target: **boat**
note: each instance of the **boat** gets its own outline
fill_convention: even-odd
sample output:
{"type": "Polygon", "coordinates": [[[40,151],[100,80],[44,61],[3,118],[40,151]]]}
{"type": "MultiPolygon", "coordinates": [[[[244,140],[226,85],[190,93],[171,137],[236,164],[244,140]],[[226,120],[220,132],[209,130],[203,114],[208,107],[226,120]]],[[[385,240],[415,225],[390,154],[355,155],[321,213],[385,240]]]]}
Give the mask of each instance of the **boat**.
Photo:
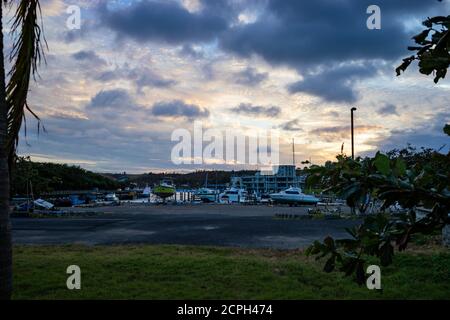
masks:
{"type": "Polygon", "coordinates": [[[150,198],[151,192],[152,194],[152,189],[147,185],[140,196],[142,198],[150,198]]]}
{"type": "Polygon", "coordinates": [[[118,202],[119,200],[119,199],[116,195],[115,193],[110,193],[105,196],[105,201],[110,202],[118,202]]]}
{"type": "Polygon", "coordinates": [[[258,202],[262,204],[269,204],[273,201],[272,200],[269,194],[263,193],[265,194],[260,194],[262,195],[258,198],[258,202]]]}
{"type": "Polygon", "coordinates": [[[153,188],[153,194],[163,199],[164,200],[175,195],[176,191],[175,185],[174,185],[172,180],[168,179],[166,179],[161,181],[158,185],[153,188]]]}
{"type": "Polygon", "coordinates": [[[231,187],[231,188],[226,189],[224,192],[219,195],[219,202],[222,203],[245,203],[247,200],[248,194],[246,190],[242,188],[231,187]]]}
{"type": "Polygon", "coordinates": [[[204,187],[199,189],[195,192],[195,196],[201,200],[202,202],[207,203],[215,202],[217,198],[217,194],[216,190],[211,189],[207,188],[204,187]]]}
{"type": "Polygon", "coordinates": [[[270,194],[270,198],[276,203],[295,205],[298,204],[305,204],[316,205],[320,200],[314,196],[302,193],[302,189],[297,187],[291,187],[287,189],[278,193],[270,194]]]}
{"type": "Polygon", "coordinates": [[[205,183],[204,187],[199,189],[195,192],[195,196],[201,200],[202,202],[207,203],[216,202],[217,200],[217,191],[213,189],[208,188],[208,173],[206,173],[205,183]]]}
{"type": "Polygon", "coordinates": [[[37,207],[42,208],[49,210],[54,208],[54,206],[53,204],[42,199],[39,199],[34,201],[34,205],[37,207]]]}

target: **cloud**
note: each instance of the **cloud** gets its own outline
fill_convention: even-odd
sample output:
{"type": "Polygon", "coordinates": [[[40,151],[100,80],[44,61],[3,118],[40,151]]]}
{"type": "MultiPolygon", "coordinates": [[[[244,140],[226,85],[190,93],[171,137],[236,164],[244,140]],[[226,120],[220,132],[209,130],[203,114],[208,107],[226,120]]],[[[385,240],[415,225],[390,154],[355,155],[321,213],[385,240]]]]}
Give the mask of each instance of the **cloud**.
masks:
{"type": "Polygon", "coordinates": [[[386,61],[393,63],[399,61],[402,56],[409,55],[406,49],[411,43],[411,31],[405,28],[405,21],[412,17],[421,19],[426,17],[433,9],[435,13],[442,8],[442,4],[436,1],[410,0],[407,5],[402,1],[383,0],[376,3],[382,8],[382,30],[369,30],[366,26],[367,15],[365,10],[374,2],[370,0],[345,0],[333,1],[327,0],[307,1],[285,0],[268,0],[266,7],[254,23],[235,25],[220,36],[221,48],[243,58],[250,58],[256,55],[275,66],[288,66],[297,70],[304,80],[291,85],[288,90],[292,93],[303,92],[318,96],[327,101],[345,103],[357,101],[358,96],[354,88],[359,80],[376,76],[373,66],[347,67],[356,61],[364,65],[369,63],[381,65],[386,61]],[[324,71],[317,73],[318,68],[324,71]]]}
{"type": "Polygon", "coordinates": [[[129,79],[133,80],[140,90],[141,89],[146,87],[153,88],[151,87],[161,88],[165,88],[170,87],[176,84],[176,81],[164,78],[149,70],[149,69],[144,68],[142,69],[135,69],[130,72],[128,76],[129,79]]]}
{"type": "Polygon", "coordinates": [[[388,103],[383,107],[378,110],[378,113],[381,115],[389,116],[390,115],[394,115],[398,116],[399,115],[397,111],[397,107],[395,105],[388,103]]]}
{"type": "Polygon", "coordinates": [[[184,56],[194,59],[200,59],[204,58],[204,54],[202,51],[195,48],[194,47],[194,46],[188,44],[184,44],[179,52],[180,52],[181,55],[184,56]]]}
{"type": "Polygon", "coordinates": [[[366,78],[371,77],[377,74],[377,69],[371,64],[367,65],[351,64],[349,65],[342,65],[330,68],[327,68],[314,73],[305,74],[303,80],[299,81],[288,86],[288,91],[291,93],[296,93],[301,92],[313,95],[321,98],[326,101],[342,103],[352,103],[357,101],[358,95],[354,88],[355,83],[360,80],[366,78]]]}
{"type": "Polygon", "coordinates": [[[128,93],[126,90],[120,89],[113,89],[109,90],[101,91],[94,96],[91,101],[87,106],[88,109],[115,109],[118,111],[131,107],[135,106],[136,104],[132,97],[128,93]]]}
{"type": "Polygon", "coordinates": [[[389,136],[369,142],[377,148],[386,151],[398,148],[402,148],[406,147],[408,143],[419,148],[421,147],[432,148],[437,150],[445,147],[440,151],[446,153],[450,152],[450,137],[443,132],[443,128],[445,124],[450,122],[450,112],[439,112],[430,119],[419,125],[414,128],[397,129],[390,132],[389,136]]]}
{"type": "Polygon", "coordinates": [[[91,50],[85,51],[86,50],[82,50],[77,52],[72,55],[73,58],[78,61],[87,62],[98,66],[98,65],[102,66],[107,64],[105,60],[99,56],[98,57],[97,53],[91,50]]]}
{"type": "MultiPolygon", "coordinates": [[[[326,0],[308,1],[286,0],[248,1],[232,0],[208,1],[199,1],[194,11],[177,2],[141,1],[112,10],[103,4],[101,15],[101,23],[116,32],[120,37],[133,39],[139,41],[154,41],[174,45],[183,45],[182,53],[199,58],[192,45],[200,43],[217,43],[222,50],[242,58],[261,57],[270,64],[288,66],[298,71],[303,80],[292,84],[288,87],[290,93],[302,92],[323,98],[326,102],[351,103],[359,99],[355,86],[361,80],[376,76],[373,68],[382,66],[384,62],[395,63],[408,53],[406,49],[411,43],[411,30],[405,27],[407,20],[423,18],[442,9],[442,4],[436,1],[410,0],[407,5],[400,1],[381,0],[377,3],[382,9],[382,30],[369,30],[366,25],[369,16],[366,12],[367,8],[374,3],[370,0],[342,0],[336,1],[326,0]],[[238,18],[249,14],[253,17],[244,23],[238,18]]],[[[259,73],[250,67],[237,75],[236,82],[243,85],[256,86],[267,78],[267,74],[259,73]]]]}
{"type": "Polygon", "coordinates": [[[56,119],[75,120],[88,120],[88,118],[84,114],[77,112],[73,111],[69,111],[60,110],[56,111],[47,111],[46,114],[49,117],[56,119]]]}
{"type": "Polygon", "coordinates": [[[138,68],[131,68],[127,65],[116,68],[115,70],[111,70],[105,71],[95,75],[95,80],[103,82],[112,82],[110,81],[125,79],[131,81],[136,85],[138,92],[140,92],[145,88],[167,88],[171,87],[177,83],[175,80],[167,79],[159,75],[153,71],[148,68],[144,67],[138,68]]]}
{"type": "Polygon", "coordinates": [[[382,29],[374,31],[366,28],[366,21],[369,16],[365,13],[369,5],[373,4],[373,0],[344,0],[334,1],[326,0],[308,1],[286,0],[268,0],[264,13],[254,23],[234,26],[222,36],[221,41],[223,48],[244,57],[249,57],[254,54],[261,56],[267,61],[274,64],[286,64],[296,67],[305,67],[332,62],[346,62],[354,60],[395,59],[405,53],[410,36],[406,31],[404,25],[404,18],[416,14],[426,17],[431,8],[442,8],[442,4],[434,1],[410,0],[407,5],[402,1],[381,0],[377,3],[382,9],[382,29]]]}
{"type": "MultiPolygon", "coordinates": [[[[180,4],[174,1],[139,1],[117,10],[110,10],[105,3],[99,8],[101,23],[115,31],[121,37],[129,37],[137,41],[155,41],[173,44],[179,44],[191,42],[208,42],[216,38],[219,33],[227,29],[228,22],[222,11],[209,10],[212,4],[208,5],[202,10],[198,12],[191,12],[180,4]]],[[[219,1],[216,6],[220,4],[225,5],[225,1],[219,1]]]]}
{"type": "Polygon", "coordinates": [[[281,129],[287,131],[303,131],[303,130],[300,126],[299,121],[297,118],[296,120],[292,120],[285,123],[280,126],[281,129]]]}
{"type": "Polygon", "coordinates": [[[328,112],[327,112],[323,115],[331,118],[339,118],[340,116],[340,114],[336,111],[330,111],[328,112]]]}
{"type": "MultiPolygon", "coordinates": [[[[309,131],[309,135],[313,137],[318,138],[326,142],[333,142],[341,140],[350,137],[351,131],[350,126],[334,126],[332,127],[326,127],[314,129],[309,131]]],[[[355,134],[359,134],[374,131],[381,129],[381,127],[373,125],[366,125],[364,126],[357,126],[354,128],[355,134]]]]}
{"type": "Polygon", "coordinates": [[[152,115],[159,117],[172,117],[176,118],[179,117],[183,117],[191,119],[202,118],[206,118],[210,116],[209,110],[200,107],[196,105],[191,104],[187,104],[180,100],[175,100],[167,102],[159,102],[154,104],[152,108],[152,115]]]}
{"type": "Polygon", "coordinates": [[[254,86],[258,85],[262,82],[268,78],[268,73],[263,73],[258,72],[255,68],[249,67],[248,66],[245,70],[240,72],[235,75],[236,79],[236,83],[243,85],[250,86],[254,86]]]}
{"type": "MultiPolygon", "coordinates": [[[[241,101],[249,102],[252,107],[283,106],[281,115],[289,115],[286,119],[273,119],[284,138],[297,134],[313,142],[301,151],[305,159],[311,157],[318,163],[333,158],[343,141],[350,139],[350,127],[333,127],[347,124],[347,107],[338,107],[335,102],[347,103],[364,96],[360,104],[375,108],[358,108],[368,123],[383,126],[357,135],[357,150],[403,147],[409,142],[418,145],[439,147],[449,139],[441,134],[444,116],[434,124],[429,113],[445,109],[446,84],[432,89],[433,83],[412,72],[395,82],[394,66],[409,54],[406,48],[424,18],[435,15],[432,10],[448,11],[449,5],[433,0],[381,0],[377,2],[382,11],[382,30],[368,31],[365,25],[368,0],[329,0],[305,1],[278,0],[140,0],[132,1],[78,0],[83,3],[81,30],[66,31],[64,27],[67,16],[64,9],[59,16],[43,15],[49,46],[48,63],[41,71],[41,79],[30,87],[30,101],[44,121],[47,133],[34,137],[34,130],[29,130],[27,140],[33,146],[29,149],[23,138],[21,154],[47,154],[54,159],[78,159],[94,170],[123,171],[174,170],[197,169],[189,166],[177,167],[171,163],[171,132],[182,123],[185,127],[196,115],[203,116],[210,114],[219,127],[232,126],[238,131],[246,132],[267,125],[259,121],[247,121],[244,128],[235,121],[246,113],[234,114],[222,106],[238,107],[241,101]],[[377,112],[388,102],[396,106],[408,105],[411,109],[401,117],[386,117],[377,112]],[[161,116],[154,116],[153,104],[161,100],[168,110],[155,110],[161,116]],[[236,78],[243,85],[254,85],[249,92],[236,89],[236,78]],[[191,108],[169,106],[176,99],[182,100],[174,105],[195,104],[191,108]],[[99,2],[108,4],[103,12],[96,10],[99,2]],[[293,92],[302,93],[292,97],[286,87],[290,82],[293,92]],[[324,101],[311,100],[305,95],[314,95],[324,101]],[[270,70],[270,82],[264,75],[264,70],[270,70]],[[311,133],[320,127],[333,128],[311,133]],[[242,100],[242,95],[251,95],[252,99],[242,100]],[[339,112],[341,119],[329,111],[339,112]],[[238,71],[242,71],[241,78],[235,76],[238,71]],[[64,41],[75,41],[68,46],[64,41]]],[[[287,145],[282,148],[281,158],[290,161],[291,147],[287,145]]],[[[255,120],[262,110],[250,109],[247,120],[255,120]]],[[[28,128],[34,127],[34,120],[29,119],[28,128]]]]}
{"type": "Polygon", "coordinates": [[[231,109],[231,111],[237,114],[248,115],[246,116],[265,117],[275,117],[281,114],[281,108],[274,106],[267,107],[263,106],[255,106],[251,104],[243,103],[240,104],[240,105],[231,109]]]}

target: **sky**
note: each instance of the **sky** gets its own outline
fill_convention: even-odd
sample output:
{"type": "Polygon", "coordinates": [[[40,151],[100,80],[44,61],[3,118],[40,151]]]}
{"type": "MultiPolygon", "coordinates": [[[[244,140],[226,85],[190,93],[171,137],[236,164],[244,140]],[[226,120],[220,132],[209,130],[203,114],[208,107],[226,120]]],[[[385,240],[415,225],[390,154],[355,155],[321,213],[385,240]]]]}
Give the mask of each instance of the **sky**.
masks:
{"type": "Polygon", "coordinates": [[[249,166],[227,162],[207,161],[203,164],[175,165],[171,160],[171,151],[176,143],[170,139],[174,130],[182,128],[192,132],[194,121],[200,121],[205,128],[230,131],[250,137],[260,130],[275,130],[280,138],[280,164],[292,164],[292,139],[295,139],[297,164],[308,159],[319,165],[339,154],[343,142],[345,153],[350,154],[350,108],[355,106],[355,142],[357,155],[370,155],[379,150],[385,151],[410,144],[438,149],[449,142],[442,132],[443,125],[450,120],[448,98],[450,91],[448,78],[435,85],[430,77],[422,76],[415,65],[398,78],[394,70],[409,53],[407,47],[414,44],[410,38],[422,30],[421,23],[426,17],[450,13],[450,1],[422,0],[322,0],[310,1],[288,0],[163,0],[133,1],[41,0],[44,30],[48,45],[45,64],[40,66],[40,76],[30,87],[29,104],[41,118],[46,130],[38,132],[36,122],[28,115],[26,132],[22,130],[18,154],[40,161],[75,164],[94,171],[136,173],[170,171],[182,172],[203,169],[241,169],[249,166]],[[366,11],[371,4],[379,5],[381,12],[381,29],[369,30],[365,24],[370,15],[366,11]],[[66,10],[71,4],[81,8],[81,29],[70,30],[66,24],[70,15],[66,10]]]}

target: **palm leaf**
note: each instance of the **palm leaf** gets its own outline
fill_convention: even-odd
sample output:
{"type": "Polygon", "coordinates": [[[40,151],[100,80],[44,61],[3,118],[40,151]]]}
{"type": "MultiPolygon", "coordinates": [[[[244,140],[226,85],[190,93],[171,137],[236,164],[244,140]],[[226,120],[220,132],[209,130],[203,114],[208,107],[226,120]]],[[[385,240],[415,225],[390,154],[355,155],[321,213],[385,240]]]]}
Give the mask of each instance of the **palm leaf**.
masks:
{"type": "Polygon", "coordinates": [[[14,37],[14,42],[10,57],[12,63],[12,67],[9,73],[9,81],[7,85],[6,90],[8,109],[8,128],[7,149],[9,153],[10,163],[12,163],[19,140],[19,133],[26,114],[27,109],[38,121],[38,128],[40,128],[40,118],[33,112],[28,104],[27,99],[31,76],[35,79],[39,65],[43,59],[45,60],[44,52],[42,44],[47,44],[43,35],[42,30],[41,10],[39,0],[20,0],[17,4],[16,12],[12,21],[12,33],[14,37]]]}

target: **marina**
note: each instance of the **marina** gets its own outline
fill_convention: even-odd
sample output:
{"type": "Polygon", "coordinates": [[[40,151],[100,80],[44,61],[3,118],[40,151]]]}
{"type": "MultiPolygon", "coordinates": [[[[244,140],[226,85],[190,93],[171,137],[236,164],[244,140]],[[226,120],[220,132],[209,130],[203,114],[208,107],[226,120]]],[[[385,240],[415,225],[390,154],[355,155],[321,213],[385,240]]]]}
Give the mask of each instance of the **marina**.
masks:
{"type": "MultiPolygon", "coordinates": [[[[113,205],[119,205],[129,203],[133,204],[206,203],[229,204],[246,204],[250,205],[269,204],[306,205],[314,206],[321,202],[331,202],[325,195],[304,194],[301,186],[305,185],[306,176],[297,176],[294,165],[276,166],[271,173],[256,172],[253,176],[245,175],[238,175],[232,176],[229,183],[224,186],[208,184],[208,171],[205,175],[204,187],[194,188],[188,186],[177,187],[175,179],[166,177],[153,186],[146,185],[142,186],[130,182],[124,177],[119,177],[129,184],[122,189],[112,190],[102,190],[58,191],[39,194],[38,199],[52,204],[52,209],[74,207],[91,207],[113,205]]],[[[27,196],[13,198],[12,204],[14,209],[21,212],[30,210],[36,207],[42,209],[32,194],[27,196]]]]}

